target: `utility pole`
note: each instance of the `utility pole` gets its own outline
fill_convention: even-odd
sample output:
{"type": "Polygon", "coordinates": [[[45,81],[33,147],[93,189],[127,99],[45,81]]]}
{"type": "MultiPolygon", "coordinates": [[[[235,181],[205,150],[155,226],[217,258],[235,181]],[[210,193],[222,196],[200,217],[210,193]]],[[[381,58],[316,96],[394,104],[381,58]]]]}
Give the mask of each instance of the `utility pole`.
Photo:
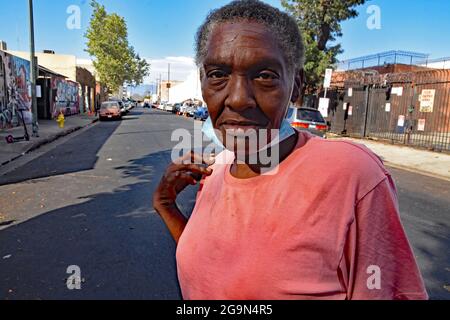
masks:
{"type": "Polygon", "coordinates": [[[170,101],[170,90],[171,86],[170,81],[170,66],[171,66],[169,62],[168,67],[168,82],[167,86],[168,92],[168,104],[170,101]]]}
{"type": "Polygon", "coordinates": [[[39,137],[39,126],[38,122],[37,101],[36,92],[37,66],[35,54],[34,28],[33,4],[33,0],[29,0],[29,23],[30,31],[29,29],[30,37],[30,55],[31,73],[30,78],[31,76],[31,91],[32,113],[32,132],[33,130],[32,137],[39,137]]]}
{"type": "Polygon", "coordinates": [[[159,101],[161,104],[162,96],[162,76],[160,73],[159,78],[159,83],[158,87],[159,95],[159,101]]]}

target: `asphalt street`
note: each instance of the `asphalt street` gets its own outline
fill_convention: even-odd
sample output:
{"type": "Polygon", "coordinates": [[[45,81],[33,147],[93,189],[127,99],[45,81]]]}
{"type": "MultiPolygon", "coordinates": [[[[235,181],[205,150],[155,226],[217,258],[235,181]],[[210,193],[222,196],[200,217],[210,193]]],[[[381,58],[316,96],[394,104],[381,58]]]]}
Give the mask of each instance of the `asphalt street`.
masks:
{"type": "MultiPolygon", "coordinates": [[[[194,121],[160,111],[137,109],[121,121],[102,122],[60,140],[20,159],[0,177],[0,299],[180,299],[181,295],[177,281],[175,258],[175,244],[151,205],[152,194],[164,170],[170,161],[171,151],[176,142],[170,141],[173,129],[184,128],[192,131],[194,121]],[[81,290],[69,290],[66,285],[67,268],[73,265],[80,266],[82,280],[81,290]]],[[[402,219],[432,299],[450,299],[450,182],[390,168],[398,187],[402,219]]],[[[179,204],[188,217],[195,203],[196,188],[191,188],[180,195],[179,204]]]]}

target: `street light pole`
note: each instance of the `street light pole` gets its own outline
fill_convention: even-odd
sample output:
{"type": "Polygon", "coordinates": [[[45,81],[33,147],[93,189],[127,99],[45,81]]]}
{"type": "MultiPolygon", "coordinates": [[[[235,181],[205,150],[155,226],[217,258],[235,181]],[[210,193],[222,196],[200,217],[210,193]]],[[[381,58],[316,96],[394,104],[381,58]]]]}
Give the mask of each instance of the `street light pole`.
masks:
{"type": "Polygon", "coordinates": [[[29,29],[30,37],[30,63],[31,75],[30,73],[31,81],[31,92],[32,114],[32,125],[33,137],[39,137],[39,130],[38,119],[37,104],[36,89],[37,69],[35,53],[34,28],[33,4],[33,0],[29,0],[29,23],[30,31],[29,29]]]}

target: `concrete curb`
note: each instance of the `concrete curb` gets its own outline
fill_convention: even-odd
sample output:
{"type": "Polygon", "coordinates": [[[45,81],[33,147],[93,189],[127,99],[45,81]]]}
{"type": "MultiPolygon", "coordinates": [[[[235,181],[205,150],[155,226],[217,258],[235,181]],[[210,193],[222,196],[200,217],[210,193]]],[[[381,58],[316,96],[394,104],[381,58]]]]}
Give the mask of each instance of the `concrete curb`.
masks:
{"type": "Polygon", "coordinates": [[[446,176],[440,175],[430,172],[419,169],[413,167],[405,166],[385,161],[382,162],[386,165],[385,166],[410,172],[415,173],[437,179],[444,180],[448,182],[450,182],[450,178],[446,176]]]}
{"type": "Polygon", "coordinates": [[[409,146],[398,144],[394,144],[387,142],[389,141],[374,139],[366,139],[350,137],[346,137],[337,135],[329,135],[329,140],[337,140],[350,141],[364,145],[376,153],[383,158],[383,162],[387,167],[398,169],[438,179],[443,180],[450,182],[450,175],[439,173],[433,171],[429,171],[418,166],[413,164],[409,165],[400,164],[399,161],[392,162],[387,160],[383,157],[383,153],[379,153],[375,150],[368,144],[370,144],[388,147],[403,148],[406,150],[421,152],[428,152],[433,153],[437,155],[446,155],[448,152],[441,152],[433,151],[422,148],[414,148],[409,146]]]}
{"type": "Polygon", "coordinates": [[[36,150],[43,146],[53,142],[61,138],[69,135],[75,132],[91,125],[99,121],[98,118],[96,118],[86,125],[73,127],[71,128],[50,136],[48,138],[37,141],[34,143],[22,153],[9,160],[4,162],[0,164],[0,168],[1,167],[10,163],[22,157],[23,156],[36,150]]]}

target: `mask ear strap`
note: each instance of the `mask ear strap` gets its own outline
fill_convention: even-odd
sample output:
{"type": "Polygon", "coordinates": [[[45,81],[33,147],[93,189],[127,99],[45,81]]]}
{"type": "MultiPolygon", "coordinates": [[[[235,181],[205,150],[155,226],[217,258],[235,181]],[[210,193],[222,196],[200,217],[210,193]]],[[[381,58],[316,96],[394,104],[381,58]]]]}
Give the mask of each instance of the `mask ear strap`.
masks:
{"type": "Polygon", "coordinates": [[[294,104],[291,102],[291,98],[295,87],[295,77],[292,83],[292,87],[290,91],[289,100],[289,102],[286,109],[285,114],[283,118],[284,121],[287,117],[289,110],[289,108],[294,104]]]}

